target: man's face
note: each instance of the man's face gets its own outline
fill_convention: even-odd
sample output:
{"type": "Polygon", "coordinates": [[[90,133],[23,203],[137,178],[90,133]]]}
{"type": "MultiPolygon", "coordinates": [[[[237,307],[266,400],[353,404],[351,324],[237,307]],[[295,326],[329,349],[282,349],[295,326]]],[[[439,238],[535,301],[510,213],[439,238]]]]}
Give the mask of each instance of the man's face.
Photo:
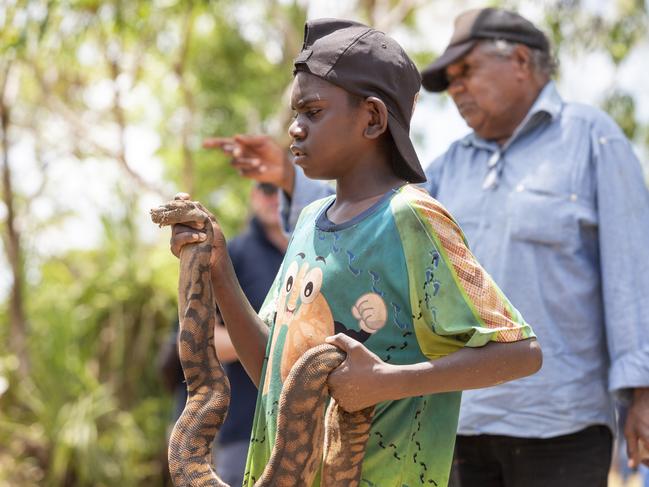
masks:
{"type": "Polygon", "coordinates": [[[289,128],[292,143],[290,147],[293,157],[294,163],[302,167],[308,177],[314,179],[337,179],[345,173],[366,147],[367,142],[363,136],[364,126],[362,118],[357,116],[360,109],[351,106],[349,94],[344,90],[315,76],[302,72],[298,72],[293,82],[291,98],[291,106],[295,113],[295,117],[289,128]]]}
{"type": "Polygon", "coordinates": [[[534,86],[528,79],[526,69],[518,62],[515,55],[505,57],[486,52],[483,45],[479,44],[466,55],[446,68],[446,73],[449,83],[448,92],[466,123],[481,137],[487,140],[503,141],[509,138],[528,110],[521,110],[521,102],[534,86]]]}
{"type": "Polygon", "coordinates": [[[267,187],[262,187],[258,185],[252,188],[251,197],[251,205],[253,213],[262,224],[264,227],[277,227],[280,225],[279,210],[279,194],[277,189],[273,190],[267,187]]]}

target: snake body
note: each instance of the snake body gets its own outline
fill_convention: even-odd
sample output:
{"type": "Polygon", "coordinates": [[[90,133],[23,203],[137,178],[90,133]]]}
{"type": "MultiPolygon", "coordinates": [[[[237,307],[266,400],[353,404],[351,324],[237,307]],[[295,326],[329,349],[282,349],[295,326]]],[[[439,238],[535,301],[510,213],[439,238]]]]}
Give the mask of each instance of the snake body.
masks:
{"type": "MultiPolygon", "coordinates": [[[[172,431],[168,452],[170,473],[175,487],[229,487],[216,474],[211,464],[213,440],[226,418],[230,395],[229,382],[215,353],[213,330],[216,323],[216,306],[211,281],[211,259],[216,220],[200,203],[178,199],[150,211],[152,220],[161,226],[192,221],[204,221],[208,238],[203,242],[183,246],[180,256],[179,291],[179,354],[187,386],[188,401],[172,431]]],[[[354,413],[347,413],[332,400],[325,415],[328,396],[327,377],[345,358],[345,353],[331,345],[323,344],[308,350],[294,365],[284,383],[279,402],[276,440],[268,463],[263,473],[255,483],[255,487],[310,487],[322,463],[321,487],[359,486],[362,465],[374,410],[370,407],[354,413]]]]}

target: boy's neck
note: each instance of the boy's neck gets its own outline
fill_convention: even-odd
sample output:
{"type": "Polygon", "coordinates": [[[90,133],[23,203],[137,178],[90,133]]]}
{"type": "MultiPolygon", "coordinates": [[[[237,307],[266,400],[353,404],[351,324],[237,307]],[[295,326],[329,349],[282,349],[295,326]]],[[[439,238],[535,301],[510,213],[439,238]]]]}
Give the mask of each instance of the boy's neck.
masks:
{"type": "Polygon", "coordinates": [[[369,160],[357,163],[354,169],[336,181],[336,199],[333,205],[327,210],[327,217],[333,224],[340,224],[350,220],[375,204],[385,193],[407,183],[392,171],[384,157],[378,157],[380,162],[369,160]]]}

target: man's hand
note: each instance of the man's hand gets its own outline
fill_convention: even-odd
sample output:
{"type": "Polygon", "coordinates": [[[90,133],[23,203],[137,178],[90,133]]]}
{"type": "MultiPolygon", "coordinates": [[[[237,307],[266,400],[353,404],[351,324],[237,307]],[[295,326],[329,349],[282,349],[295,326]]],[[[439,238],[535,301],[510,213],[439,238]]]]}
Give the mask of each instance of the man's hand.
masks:
{"type": "Polygon", "coordinates": [[[203,141],[203,148],[219,148],[225,153],[231,156],[231,165],[243,176],[261,182],[271,183],[281,188],[290,196],[293,191],[295,169],[289,159],[287,151],[283,149],[271,138],[265,135],[237,135],[233,137],[220,137],[208,138],[203,141]]]}
{"type": "Polygon", "coordinates": [[[326,342],[336,346],[347,353],[347,357],[340,366],[330,373],[328,383],[330,394],[346,412],[355,412],[391,398],[385,395],[388,388],[385,379],[386,373],[391,366],[383,361],[359,342],[344,334],[338,334],[327,338],[326,342]]]}
{"type": "Polygon", "coordinates": [[[624,433],[627,441],[627,452],[629,460],[629,468],[636,468],[642,463],[649,466],[649,388],[636,388],[633,393],[633,399],[629,409],[624,429],[624,433]]]}

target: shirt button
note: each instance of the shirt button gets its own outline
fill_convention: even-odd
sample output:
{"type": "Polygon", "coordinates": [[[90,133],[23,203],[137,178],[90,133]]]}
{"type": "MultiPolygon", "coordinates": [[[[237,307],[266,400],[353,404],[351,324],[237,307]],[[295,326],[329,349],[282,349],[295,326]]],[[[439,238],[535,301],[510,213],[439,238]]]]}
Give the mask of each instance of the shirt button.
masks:
{"type": "Polygon", "coordinates": [[[605,137],[600,137],[599,140],[600,144],[606,144],[607,142],[607,138],[605,137]]]}
{"type": "Polygon", "coordinates": [[[515,189],[516,192],[523,192],[525,188],[526,187],[522,184],[518,184],[515,189]]]}
{"type": "Polygon", "coordinates": [[[575,200],[576,202],[578,198],[576,194],[574,194],[574,193],[570,195],[570,200],[574,202],[575,200]]]}

